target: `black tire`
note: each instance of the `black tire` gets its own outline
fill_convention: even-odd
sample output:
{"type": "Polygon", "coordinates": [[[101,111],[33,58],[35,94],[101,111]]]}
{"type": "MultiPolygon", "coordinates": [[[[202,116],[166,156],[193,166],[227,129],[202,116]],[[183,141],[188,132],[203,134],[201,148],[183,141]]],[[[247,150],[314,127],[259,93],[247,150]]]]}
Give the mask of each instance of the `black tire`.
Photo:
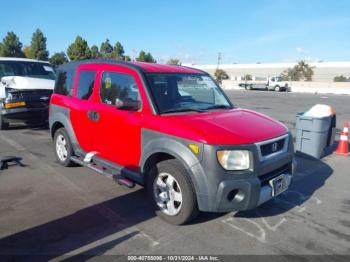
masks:
{"type": "Polygon", "coordinates": [[[67,132],[65,129],[66,128],[61,128],[57,130],[54,135],[54,141],[53,139],[54,145],[54,150],[56,158],[60,165],[67,167],[74,166],[74,162],[72,162],[70,158],[73,156],[73,151],[71,143],[67,132]],[[65,160],[60,159],[57,152],[57,139],[59,136],[63,136],[66,142],[66,144],[67,156],[65,160]]]}
{"type": "Polygon", "coordinates": [[[158,216],[169,223],[175,225],[181,225],[187,223],[195,218],[199,213],[195,191],[191,181],[188,173],[182,164],[178,160],[174,159],[170,159],[158,163],[149,170],[148,175],[147,188],[149,197],[155,209],[158,216]],[[153,186],[155,181],[160,173],[166,173],[170,174],[175,178],[179,185],[181,189],[182,197],[182,204],[179,212],[175,215],[169,215],[164,213],[158,206],[155,198],[153,186]]]}
{"type": "Polygon", "coordinates": [[[280,92],[281,90],[280,86],[275,86],[274,90],[277,92],[280,92]]]}
{"type": "Polygon", "coordinates": [[[0,130],[5,130],[9,128],[9,123],[4,121],[2,116],[0,113],[0,130]]]}

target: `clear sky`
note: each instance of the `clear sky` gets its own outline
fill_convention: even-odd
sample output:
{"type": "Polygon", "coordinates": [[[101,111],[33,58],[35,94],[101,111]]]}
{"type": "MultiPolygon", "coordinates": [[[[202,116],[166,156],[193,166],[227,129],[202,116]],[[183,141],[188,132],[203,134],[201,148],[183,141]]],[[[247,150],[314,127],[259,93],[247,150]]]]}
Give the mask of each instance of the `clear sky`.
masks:
{"type": "Polygon", "coordinates": [[[288,62],[302,59],[332,61],[350,61],[350,0],[344,0],[197,0],[144,0],[104,0],[100,1],[90,0],[62,0],[58,1],[40,0],[8,0],[1,3],[0,34],[1,40],[8,31],[14,31],[24,45],[29,45],[32,33],[36,28],[40,28],[47,38],[47,45],[50,52],[65,51],[78,34],[86,39],[89,45],[98,45],[108,37],[112,44],[119,40],[123,45],[127,54],[133,57],[142,49],[151,52],[159,62],[164,62],[170,57],[178,58],[184,63],[216,63],[218,51],[222,53],[222,63],[288,62]]]}

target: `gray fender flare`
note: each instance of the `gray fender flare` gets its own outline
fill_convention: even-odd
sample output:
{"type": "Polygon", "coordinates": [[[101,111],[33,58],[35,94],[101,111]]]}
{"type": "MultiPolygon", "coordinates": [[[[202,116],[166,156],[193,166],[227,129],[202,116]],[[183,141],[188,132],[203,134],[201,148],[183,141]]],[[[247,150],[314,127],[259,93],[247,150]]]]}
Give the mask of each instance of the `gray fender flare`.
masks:
{"type": "Polygon", "coordinates": [[[145,143],[142,148],[142,157],[140,161],[140,169],[143,175],[145,170],[145,165],[148,159],[153,155],[159,153],[165,153],[171,155],[181,162],[188,172],[196,193],[199,206],[201,206],[201,202],[200,195],[207,195],[208,191],[206,181],[206,176],[202,168],[200,163],[202,158],[203,149],[203,145],[196,143],[200,148],[200,154],[197,156],[185,145],[184,140],[177,140],[172,138],[164,137],[159,137],[151,140],[145,143]]]}

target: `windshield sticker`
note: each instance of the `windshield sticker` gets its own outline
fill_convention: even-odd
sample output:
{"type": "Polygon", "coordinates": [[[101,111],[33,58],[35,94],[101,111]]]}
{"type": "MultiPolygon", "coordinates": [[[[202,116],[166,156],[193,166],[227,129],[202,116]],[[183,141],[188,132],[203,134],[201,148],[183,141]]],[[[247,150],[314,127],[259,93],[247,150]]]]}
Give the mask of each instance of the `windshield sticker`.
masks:
{"type": "Polygon", "coordinates": [[[48,66],[43,66],[44,70],[48,72],[53,72],[53,68],[48,66]]]}
{"type": "Polygon", "coordinates": [[[112,85],[112,82],[110,77],[107,77],[105,80],[105,87],[106,89],[110,89],[112,85]]]}

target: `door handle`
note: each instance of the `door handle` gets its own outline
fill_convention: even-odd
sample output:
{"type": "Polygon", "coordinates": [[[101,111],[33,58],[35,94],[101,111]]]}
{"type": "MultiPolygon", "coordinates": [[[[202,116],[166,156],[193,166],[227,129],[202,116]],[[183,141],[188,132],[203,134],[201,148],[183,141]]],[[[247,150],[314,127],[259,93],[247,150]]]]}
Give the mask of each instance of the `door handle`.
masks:
{"type": "Polygon", "coordinates": [[[99,113],[95,111],[89,110],[87,113],[88,118],[93,121],[97,122],[99,119],[99,113]]]}

